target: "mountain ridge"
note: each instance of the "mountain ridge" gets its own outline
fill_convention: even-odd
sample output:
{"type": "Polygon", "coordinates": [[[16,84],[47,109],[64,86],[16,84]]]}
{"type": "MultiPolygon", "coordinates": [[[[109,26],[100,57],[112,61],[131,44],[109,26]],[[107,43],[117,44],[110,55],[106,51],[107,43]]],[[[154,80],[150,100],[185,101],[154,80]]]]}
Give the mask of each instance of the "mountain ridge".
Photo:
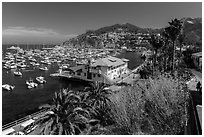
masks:
{"type": "MultiPolygon", "coordinates": [[[[147,33],[151,35],[151,34],[156,33],[161,33],[164,29],[165,27],[153,29],[154,28],[145,28],[139,27],[130,23],[126,23],[120,24],[116,23],[116,24],[99,28],[100,29],[93,30],[89,30],[84,33],[79,35],[74,38],[71,39],[71,41],[76,40],[80,42],[84,42],[84,40],[88,39],[86,38],[93,35],[97,36],[101,36],[101,35],[114,32],[118,32],[122,31],[130,33],[135,33],[133,34],[140,33],[147,33]]],[[[185,38],[188,44],[197,43],[202,43],[202,18],[197,18],[185,17],[186,18],[182,18],[179,20],[183,21],[183,31],[185,35],[186,38],[185,38]]],[[[63,42],[66,43],[66,42],[67,41],[63,42]]]]}

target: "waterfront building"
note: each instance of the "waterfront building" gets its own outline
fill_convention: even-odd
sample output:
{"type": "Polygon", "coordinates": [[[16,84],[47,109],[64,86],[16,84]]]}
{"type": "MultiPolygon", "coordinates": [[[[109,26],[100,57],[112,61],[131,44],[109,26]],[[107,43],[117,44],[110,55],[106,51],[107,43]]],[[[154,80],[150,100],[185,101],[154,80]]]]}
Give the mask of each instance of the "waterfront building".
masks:
{"type": "MultiPolygon", "coordinates": [[[[123,79],[123,76],[128,74],[130,72],[128,68],[128,61],[130,60],[122,58],[123,59],[120,59],[115,57],[109,56],[108,57],[102,58],[96,60],[92,60],[94,59],[82,63],[82,62],[78,65],[74,67],[70,67],[70,68],[66,70],[66,74],[67,74],[71,77],[69,78],[74,78],[83,80],[88,81],[97,81],[109,84],[111,84],[115,83],[120,80],[123,79]]],[[[60,73],[65,73],[65,71],[64,71],[60,73]]]]}

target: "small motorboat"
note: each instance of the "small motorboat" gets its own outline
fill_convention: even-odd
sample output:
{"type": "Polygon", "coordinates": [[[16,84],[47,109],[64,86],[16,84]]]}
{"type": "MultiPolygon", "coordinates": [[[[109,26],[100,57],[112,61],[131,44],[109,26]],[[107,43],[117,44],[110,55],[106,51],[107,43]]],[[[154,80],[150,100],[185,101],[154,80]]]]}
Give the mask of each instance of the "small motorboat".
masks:
{"type": "Polygon", "coordinates": [[[31,80],[28,81],[27,79],[26,84],[27,85],[29,89],[37,87],[39,85],[37,83],[33,82],[32,78],[31,80]]]}
{"type": "Polygon", "coordinates": [[[4,65],[3,68],[6,69],[10,69],[10,66],[6,65],[4,65]]]}
{"type": "Polygon", "coordinates": [[[45,81],[44,77],[40,76],[41,77],[36,77],[36,80],[41,84],[46,83],[46,79],[45,81]]]}
{"type": "Polygon", "coordinates": [[[18,67],[15,65],[10,65],[10,69],[14,69],[18,67]]]}
{"type": "Polygon", "coordinates": [[[40,64],[38,63],[36,63],[35,66],[40,66],[40,64]]]}
{"type": "Polygon", "coordinates": [[[39,70],[45,71],[49,69],[46,67],[39,67],[39,70]]]}
{"type": "Polygon", "coordinates": [[[14,71],[14,75],[17,76],[22,76],[22,73],[19,71],[14,71]]]}
{"type": "Polygon", "coordinates": [[[5,90],[10,91],[14,89],[16,87],[8,84],[4,84],[3,86],[2,84],[2,88],[5,90]]]}
{"type": "Polygon", "coordinates": [[[22,62],[16,65],[18,66],[16,67],[25,68],[28,66],[22,62]]]}

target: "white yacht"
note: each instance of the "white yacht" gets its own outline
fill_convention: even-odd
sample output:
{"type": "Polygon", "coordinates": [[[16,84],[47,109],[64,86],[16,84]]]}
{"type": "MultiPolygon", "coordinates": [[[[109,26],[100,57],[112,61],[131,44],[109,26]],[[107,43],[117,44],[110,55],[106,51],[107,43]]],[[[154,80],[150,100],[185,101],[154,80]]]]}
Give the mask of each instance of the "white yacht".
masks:
{"type": "Polygon", "coordinates": [[[8,84],[4,84],[3,86],[2,84],[2,88],[5,90],[10,91],[14,89],[16,87],[8,84]]]}
{"type": "Polygon", "coordinates": [[[45,81],[44,77],[40,76],[35,78],[37,79],[36,80],[41,84],[46,83],[46,79],[45,81]]]}
{"type": "Polygon", "coordinates": [[[36,83],[32,81],[34,80],[29,80],[29,82],[27,79],[26,84],[28,88],[29,89],[37,87],[39,85],[36,83]]]}
{"type": "Polygon", "coordinates": [[[45,71],[49,69],[46,67],[39,67],[40,70],[45,71]]]}
{"type": "Polygon", "coordinates": [[[22,76],[22,73],[19,71],[14,71],[14,75],[17,76],[22,76]]]}

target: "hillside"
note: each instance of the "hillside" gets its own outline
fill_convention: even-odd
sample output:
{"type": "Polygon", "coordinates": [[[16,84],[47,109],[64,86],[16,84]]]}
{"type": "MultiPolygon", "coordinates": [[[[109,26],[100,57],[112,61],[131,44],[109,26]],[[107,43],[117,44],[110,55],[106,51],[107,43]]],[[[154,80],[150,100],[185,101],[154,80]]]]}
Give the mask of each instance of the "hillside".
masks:
{"type": "MultiPolygon", "coordinates": [[[[83,45],[88,46],[86,45],[99,47],[109,44],[118,44],[119,46],[126,45],[130,45],[136,41],[137,41],[137,45],[142,43],[138,43],[138,33],[143,34],[148,34],[148,36],[142,36],[144,40],[147,40],[149,36],[150,35],[154,33],[161,33],[164,28],[158,29],[146,28],[142,28],[129,23],[124,23],[126,24],[115,24],[111,26],[108,26],[100,28],[96,30],[90,30],[76,37],[64,42],[63,44],[68,45],[66,44],[71,43],[74,45],[83,45]],[[114,39],[113,37],[111,38],[108,36],[113,35],[114,35],[114,39]]],[[[181,21],[184,21],[184,28],[185,40],[186,44],[192,44],[201,45],[202,41],[202,18],[182,18],[181,21]]]]}
{"type": "Polygon", "coordinates": [[[184,18],[181,20],[185,20],[184,25],[184,33],[186,38],[185,39],[186,43],[189,44],[196,44],[200,45],[202,42],[202,18],[184,18]]]}
{"type": "Polygon", "coordinates": [[[110,26],[103,27],[96,30],[90,30],[85,33],[78,36],[77,37],[79,38],[85,35],[94,34],[97,36],[99,36],[99,35],[111,32],[117,32],[122,30],[126,32],[135,33],[158,33],[162,30],[161,29],[157,29],[145,28],[141,28],[132,24],[128,23],[124,23],[126,24],[117,24],[110,26]]]}

